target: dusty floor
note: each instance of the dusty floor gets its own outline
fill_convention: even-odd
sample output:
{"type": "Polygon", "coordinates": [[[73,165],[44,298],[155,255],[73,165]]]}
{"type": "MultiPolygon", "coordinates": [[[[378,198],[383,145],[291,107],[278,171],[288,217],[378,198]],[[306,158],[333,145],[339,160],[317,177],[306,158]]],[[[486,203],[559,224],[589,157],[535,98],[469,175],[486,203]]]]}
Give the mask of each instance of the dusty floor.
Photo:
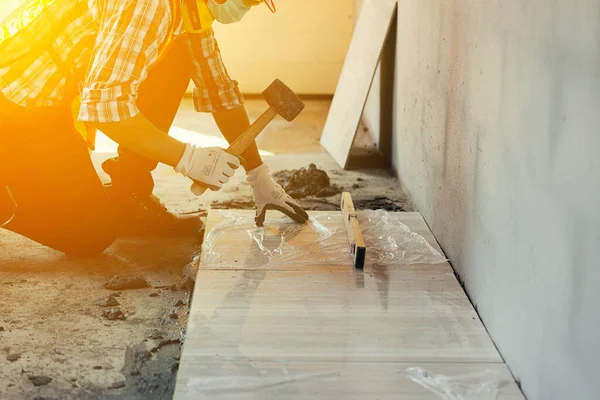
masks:
{"type": "MultiPolygon", "coordinates": [[[[185,326],[190,291],[181,284],[184,269],[200,251],[201,238],[169,239],[120,239],[101,256],[83,260],[70,258],[6,231],[0,230],[0,399],[112,399],[171,399],[177,369],[181,342],[185,336],[185,326]],[[115,276],[143,276],[151,287],[126,290],[108,290],[104,284],[115,276]]],[[[330,103],[326,100],[307,101],[306,111],[292,124],[277,120],[260,136],[259,145],[272,171],[305,167],[312,163],[328,172],[332,183],[352,192],[359,208],[411,209],[396,180],[388,171],[341,171],[317,143],[330,103]]],[[[155,173],[157,185],[155,192],[171,209],[182,213],[211,208],[211,203],[220,208],[236,199],[239,208],[251,208],[250,191],[240,171],[222,191],[197,198],[188,191],[189,181],[166,167],[159,167],[155,173]]],[[[209,116],[193,113],[190,102],[186,100],[175,123],[174,136],[206,145],[226,145],[209,116]]],[[[340,194],[331,197],[302,199],[301,203],[309,209],[337,210],[340,194]]],[[[115,144],[102,137],[93,158],[98,165],[115,151],[115,144]]],[[[266,106],[259,100],[248,100],[251,118],[256,118],[266,106]]]]}

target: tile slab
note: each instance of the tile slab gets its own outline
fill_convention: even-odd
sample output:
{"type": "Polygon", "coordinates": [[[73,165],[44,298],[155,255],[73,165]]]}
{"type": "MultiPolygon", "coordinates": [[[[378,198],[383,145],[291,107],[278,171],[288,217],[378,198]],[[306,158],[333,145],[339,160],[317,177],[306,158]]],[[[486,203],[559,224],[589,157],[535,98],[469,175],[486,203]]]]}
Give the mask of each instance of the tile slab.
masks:
{"type": "MultiPolygon", "coordinates": [[[[315,230],[300,228],[286,238],[286,243],[301,247],[306,253],[300,261],[271,265],[264,249],[271,251],[278,247],[279,232],[290,228],[286,223],[273,221],[265,228],[263,240],[259,245],[252,233],[255,228],[247,222],[253,212],[234,211],[238,224],[221,232],[227,238],[218,238],[211,249],[219,254],[215,259],[205,258],[199,267],[175,394],[175,399],[263,399],[267,398],[288,399],[313,398],[376,399],[398,398],[433,399],[438,396],[410,380],[404,371],[409,367],[420,366],[451,376],[477,371],[494,371],[506,382],[499,392],[499,399],[522,399],[519,391],[448,263],[432,265],[392,265],[368,264],[363,272],[342,261],[335,265],[320,262],[322,254],[303,247],[315,240],[315,230]]],[[[414,231],[420,234],[435,248],[440,249],[419,213],[393,213],[414,231]]],[[[313,212],[312,216],[323,222],[332,230],[344,227],[337,212],[313,212]]],[[[207,236],[212,228],[232,220],[221,212],[210,212],[207,222],[207,236]]]]}
{"type": "Polygon", "coordinates": [[[407,400],[440,400],[439,394],[412,381],[407,374],[407,368],[421,367],[434,376],[441,375],[453,380],[450,384],[441,385],[437,390],[444,390],[464,394],[464,397],[452,397],[452,399],[479,400],[522,400],[523,397],[504,364],[451,364],[429,363],[422,364],[400,363],[322,363],[256,362],[248,361],[209,363],[195,360],[189,365],[194,374],[179,375],[175,399],[203,399],[259,400],[270,399],[293,400],[315,399],[332,400],[407,400]],[[486,383],[482,390],[481,383],[483,379],[486,383]]]}

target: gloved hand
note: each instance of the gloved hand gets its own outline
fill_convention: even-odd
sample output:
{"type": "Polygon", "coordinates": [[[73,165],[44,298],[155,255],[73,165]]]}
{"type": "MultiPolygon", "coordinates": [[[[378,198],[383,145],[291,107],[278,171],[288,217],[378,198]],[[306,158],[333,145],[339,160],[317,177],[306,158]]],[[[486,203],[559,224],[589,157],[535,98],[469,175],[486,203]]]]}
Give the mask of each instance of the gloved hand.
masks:
{"type": "Polygon", "coordinates": [[[220,148],[216,147],[202,148],[190,144],[186,144],[184,153],[181,159],[175,168],[176,171],[194,180],[206,185],[213,190],[218,190],[234,175],[235,171],[240,165],[240,159],[220,148]]]}
{"type": "Polygon", "coordinates": [[[219,21],[220,23],[227,24],[234,23],[240,21],[250,9],[250,5],[247,5],[245,0],[209,0],[207,4],[215,20],[219,21]]]}
{"type": "Polygon", "coordinates": [[[252,170],[247,173],[247,181],[251,186],[256,207],[256,216],[255,221],[257,226],[263,226],[267,210],[271,209],[280,211],[294,220],[299,223],[304,223],[308,220],[309,216],[299,205],[294,199],[290,197],[278,183],[272,178],[266,165],[262,165],[252,170]]]}

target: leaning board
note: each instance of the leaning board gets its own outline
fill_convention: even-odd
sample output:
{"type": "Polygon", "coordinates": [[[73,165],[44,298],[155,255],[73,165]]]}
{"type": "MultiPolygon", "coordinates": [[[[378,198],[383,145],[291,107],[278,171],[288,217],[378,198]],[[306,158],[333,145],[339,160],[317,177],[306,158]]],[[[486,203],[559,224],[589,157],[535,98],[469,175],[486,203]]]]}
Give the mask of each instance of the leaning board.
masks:
{"type": "Polygon", "coordinates": [[[365,0],[358,19],[350,46],[336,89],[334,96],[321,138],[321,144],[341,167],[345,168],[352,145],[367,99],[381,55],[390,26],[395,13],[397,0],[365,0]]]}
{"type": "MultiPolygon", "coordinates": [[[[430,372],[453,376],[482,371],[491,371],[508,384],[501,385],[499,399],[522,399],[519,391],[448,264],[407,266],[366,265],[364,270],[355,270],[351,265],[324,265],[317,259],[297,265],[268,267],[258,246],[243,226],[227,231],[227,239],[217,242],[213,250],[221,254],[217,262],[202,262],[197,275],[186,338],[177,379],[175,399],[396,399],[400,398],[437,399],[436,395],[410,380],[404,371],[410,367],[422,367],[430,372]]],[[[405,224],[438,247],[419,213],[396,213],[405,224]]],[[[340,212],[311,212],[312,216],[330,216],[332,225],[339,224],[340,234],[345,234],[340,212]]],[[[222,221],[221,213],[210,211],[207,222],[207,232],[222,221]]],[[[293,240],[300,243],[308,234],[307,230],[301,228],[293,240]]],[[[252,211],[234,211],[235,215],[252,218],[252,211]]]]}

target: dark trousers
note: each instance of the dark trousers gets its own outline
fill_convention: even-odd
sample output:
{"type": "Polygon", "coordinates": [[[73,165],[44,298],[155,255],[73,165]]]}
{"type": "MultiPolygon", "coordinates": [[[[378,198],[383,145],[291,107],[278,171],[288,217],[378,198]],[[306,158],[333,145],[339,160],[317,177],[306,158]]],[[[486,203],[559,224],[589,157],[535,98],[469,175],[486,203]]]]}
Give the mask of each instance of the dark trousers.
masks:
{"type": "MultiPolygon", "coordinates": [[[[0,217],[14,214],[14,218],[5,228],[23,235],[40,243],[71,255],[81,256],[99,253],[109,246],[114,240],[116,232],[116,221],[115,210],[102,185],[91,162],[86,145],[74,128],[70,110],[66,107],[38,108],[23,108],[0,98],[0,217]]],[[[151,71],[147,79],[140,87],[138,105],[142,113],[159,128],[167,132],[171,125],[190,78],[190,64],[185,47],[182,42],[176,42],[165,58],[151,71]]],[[[119,148],[119,156],[107,162],[106,167],[112,178],[115,188],[123,188],[140,193],[152,192],[153,182],[150,173],[158,164],[123,148],[119,148]]]]}

